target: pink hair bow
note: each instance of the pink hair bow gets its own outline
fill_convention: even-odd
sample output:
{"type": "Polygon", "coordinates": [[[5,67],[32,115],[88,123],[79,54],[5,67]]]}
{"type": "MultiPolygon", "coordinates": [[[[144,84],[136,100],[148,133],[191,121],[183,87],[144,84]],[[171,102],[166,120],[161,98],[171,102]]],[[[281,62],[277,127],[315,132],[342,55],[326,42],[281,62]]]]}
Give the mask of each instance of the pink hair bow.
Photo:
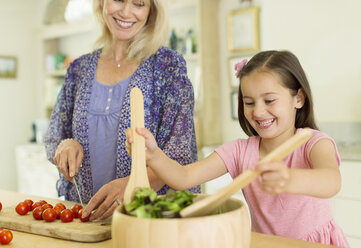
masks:
{"type": "Polygon", "coordinates": [[[242,61],[237,63],[236,65],[235,63],[235,68],[236,72],[235,75],[238,79],[240,73],[245,65],[246,65],[247,61],[247,59],[243,59],[242,61]]]}

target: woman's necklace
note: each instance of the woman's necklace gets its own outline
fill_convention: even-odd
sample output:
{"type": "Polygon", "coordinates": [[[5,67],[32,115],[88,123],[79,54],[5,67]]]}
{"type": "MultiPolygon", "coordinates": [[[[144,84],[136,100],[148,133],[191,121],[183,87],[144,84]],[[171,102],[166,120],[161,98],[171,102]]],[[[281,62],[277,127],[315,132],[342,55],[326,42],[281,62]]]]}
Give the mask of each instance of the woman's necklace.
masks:
{"type": "Polygon", "coordinates": [[[122,63],[124,64],[124,60],[120,59],[117,59],[115,56],[114,58],[117,68],[120,68],[122,63]]]}
{"type": "Polygon", "coordinates": [[[124,60],[125,60],[121,54],[117,54],[121,56],[116,56],[116,51],[108,50],[106,51],[102,51],[104,52],[101,57],[109,64],[111,64],[115,63],[115,64],[117,68],[121,68],[121,64],[124,64],[124,60]]]}
{"type": "Polygon", "coordinates": [[[121,65],[120,60],[118,60],[114,58],[117,68],[120,68],[121,65]]]}
{"type": "Polygon", "coordinates": [[[105,63],[110,64],[108,63],[113,64],[115,61],[116,67],[119,68],[121,67],[121,62],[118,60],[113,59],[109,58],[101,57],[101,58],[105,63]],[[113,60],[114,62],[112,62],[113,60]]]}

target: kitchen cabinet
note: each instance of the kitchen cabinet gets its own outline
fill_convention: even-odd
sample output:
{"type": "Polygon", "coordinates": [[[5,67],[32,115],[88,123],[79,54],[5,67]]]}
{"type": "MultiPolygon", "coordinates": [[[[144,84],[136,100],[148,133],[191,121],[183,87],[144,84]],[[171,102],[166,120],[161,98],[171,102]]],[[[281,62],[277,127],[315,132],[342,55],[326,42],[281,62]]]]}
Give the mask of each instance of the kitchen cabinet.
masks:
{"type": "Polygon", "coordinates": [[[178,48],[179,51],[184,53],[184,56],[187,63],[188,75],[193,85],[195,93],[195,108],[194,115],[197,143],[198,148],[215,145],[221,143],[221,123],[219,118],[220,114],[220,102],[219,63],[218,40],[218,8],[219,0],[169,0],[168,3],[170,7],[170,29],[176,31],[181,38],[186,39],[186,32],[192,29],[196,45],[196,52],[192,53],[187,49],[178,48]]]}
{"type": "Polygon", "coordinates": [[[339,226],[343,229],[351,247],[361,247],[361,178],[361,161],[343,160],[341,162],[340,170],[342,178],[342,186],[340,192],[332,199],[332,203],[333,213],[336,221],[339,226]]]}
{"type": "Polygon", "coordinates": [[[44,197],[58,198],[56,187],[56,183],[59,177],[58,171],[55,166],[48,161],[46,157],[45,148],[43,144],[29,144],[18,146],[16,149],[16,160],[17,182],[17,191],[21,193],[34,195],[44,197]]]}
{"type": "Polygon", "coordinates": [[[66,65],[73,59],[81,55],[89,52],[93,50],[93,45],[99,33],[97,26],[93,17],[90,17],[81,21],[69,23],[59,23],[45,26],[39,29],[39,36],[38,44],[40,44],[40,58],[39,79],[39,98],[38,96],[40,116],[44,118],[49,118],[50,116],[58,94],[64,81],[64,77],[66,73],[66,65]]]}

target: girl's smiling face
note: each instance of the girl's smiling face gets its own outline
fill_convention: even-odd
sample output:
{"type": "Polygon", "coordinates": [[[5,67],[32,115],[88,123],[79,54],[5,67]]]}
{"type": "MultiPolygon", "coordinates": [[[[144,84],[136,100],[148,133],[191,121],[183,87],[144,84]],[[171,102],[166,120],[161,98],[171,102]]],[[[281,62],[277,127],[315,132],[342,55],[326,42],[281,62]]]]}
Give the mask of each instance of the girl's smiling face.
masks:
{"type": "Polygon", "coordinates": [[[114,38],[121,41],[128,41],[134,37],[145,25],[147,21],[149,15],[150,9],[150,0],[102,0],[103,8],[103,17],[108,27],[114,38]]]}
{"type": "Polygon", "coordinates": [[[261,138],[274,138],[283,135],[293,135],[295,131],[295,119],[297,109],[303,107],[303,94],[301,89],[295,96],[291,96],[291,91],[283,85],[279,76],[275,73],[262,71],[255,71],[241,79],[241,89],[243,97],[244,113],[246,119],[258,134],[261,138]]]}

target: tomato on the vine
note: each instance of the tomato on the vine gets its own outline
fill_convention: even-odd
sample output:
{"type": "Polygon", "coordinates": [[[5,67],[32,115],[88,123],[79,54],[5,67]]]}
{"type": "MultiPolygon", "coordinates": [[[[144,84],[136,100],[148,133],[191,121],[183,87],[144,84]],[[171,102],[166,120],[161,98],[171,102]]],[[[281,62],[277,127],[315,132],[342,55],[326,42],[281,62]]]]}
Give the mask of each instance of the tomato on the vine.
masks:
{"type": "Polygon", "coordinates": [[[57,215],[56,211],[52,208],[48,208],[44,210],[42,214],[42,218],[47,222],[51,222],[55,220],[57,216],[57,215]]]}
{"type": "Polygon", "coordinates": [[[33,211],[33,215],[34,219],[38,220],[42,220],[42,214],[44,210],[42,206],[40,206],[36,207],[33,211]]]}
{"type": "Polygon", "coordinates": [[[71,209],[72,210],[74,214],[74,218],[78,218],[78,214],[79,210],[83,208],[83,206],[79,204],[74,204],[71,209]]]}
{"type": "Polygon", "coordinates": [[[30,208],[29,209],[29,205],[28,204],[24,202],[20,202],[16,207],[15,209],[18,214],[20,215],[24,215],[28,213],[30,208]]]}
{"type": "Polygon", "coordinates": [[[83,208],[81,209],[80,209],[78,213],[78,217],[81,221],[82,222],[88,222],[91,215],[90,213],[87,217],[83,218],[82,215],[82,214],[84,210],[84,208],[83,208]]]}
{"type": "Polygon", "coordinates": [[[0,243],[2,244],[6,244],[10,243],[13,238],[13,235],[11,231],[9,230],[4,230],[0,231],[0,243]]]}
{"type": "Polygon", "coordinates": [[[62,222],[69,222],[73,221],[74,215],[73,211],[69,209],[66,209],[62,210],[60,214],[60,218],[62,222]]]}

